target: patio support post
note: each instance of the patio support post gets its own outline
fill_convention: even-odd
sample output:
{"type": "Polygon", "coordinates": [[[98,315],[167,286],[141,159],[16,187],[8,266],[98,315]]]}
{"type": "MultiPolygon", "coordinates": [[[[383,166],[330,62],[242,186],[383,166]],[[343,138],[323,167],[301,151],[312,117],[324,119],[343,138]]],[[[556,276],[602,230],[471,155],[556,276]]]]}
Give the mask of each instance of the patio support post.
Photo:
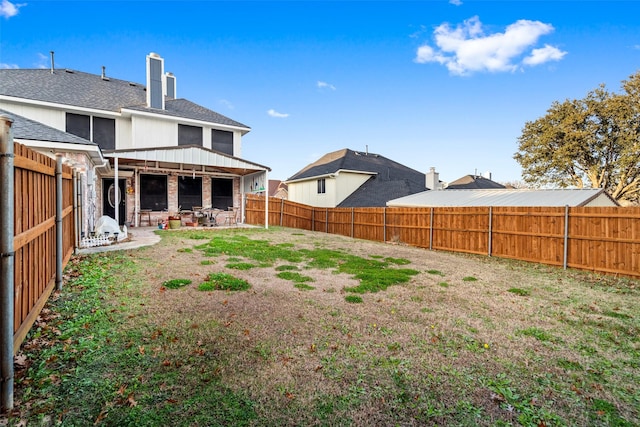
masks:
{"type": "Polygon", "coordinates": [[[1,352],[0,369],[0,407],[4,410],[13,409],[14,366],[13,361],[14,345],[13,341],[14,315],[14,260],[15,256],[14,247],[14,148],[11,131],[12,120],[0,115],[0,212],[4,213],[0,217],[0,337],[1,352]]]}
{"type": "Polygon", "coordinates": [[[74,222],[75,236],[74,253],[78,249],[80,236],[79,229],[78,206],[78,193],[77,195],[78,187],[78,172],[74,170],[72,177],[73,181],[73,212],[74,222]]]}
{"type": "MultiPolygon", "coordinates": [[[[245,177],[241,175],[240,180],[241,201],[240,210],[240,221],[243,225],[245,221],[245,219],[246,199],[245,186],[245,177]]],[[[204,168],[203,166],[203,170],[204,172],[204,168]]],[[[203,181],[204,183],[204,179],[203,177],[203,181]]]]}
{"type": "Polygon", "coordinates": [[[56,169],[55,173],[56,181],[56,218],[55,222],[56,224],[56,288],[58,291],[62,290],[63,274],[63,260],[64,256],[63,251],[63,219],[62,215],[63,195],[63,189],[62,182],[63,184],[62,169],[62,154],[56,154],[56,169]]]}
{"type": "Polygon", "coordinates": [[[265,197],[265,229],[269,229],[269,204],[268,183],[268,172],[266,171],[264,172],[265,178],[265,193],[264,191],[265,197]]]}
{"type": "Polygon", "coordinates": [[[564,228],[563,261],[563,269],[567,270],[568,256],[568,236],[569,214],[569,205],[565,205],[565,213],[564,228]]]}

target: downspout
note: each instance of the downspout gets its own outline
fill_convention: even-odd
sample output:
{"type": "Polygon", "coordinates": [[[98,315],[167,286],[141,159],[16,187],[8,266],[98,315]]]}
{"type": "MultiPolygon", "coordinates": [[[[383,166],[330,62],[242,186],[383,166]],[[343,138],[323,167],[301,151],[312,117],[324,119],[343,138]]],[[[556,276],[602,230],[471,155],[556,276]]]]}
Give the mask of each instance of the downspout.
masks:
{"type": "Polygon", "coordinates": [[[13,365],[14,345],[13,340],[14,318],[14,260],[15,256],[14,247],[14,148],[11,130],[12,120],[4,116],[0,116],[0,212],[3,212],[0,216],[0,284],[0,340],[1,349],[0,372],[0,405],[3,410],[13,409],[14,363],[13,365]]]}
{"type": "Polygon", "coordinates": [[[56,154],[56,169],[55,173],[56,181],[56,221],[55,219],[56,227],[56,288],[58,291],[62,290],[62,268],[64,255],[63,252],[63,229],[62,206],[63,202],[62,169],[62,154],[56,154]]]}

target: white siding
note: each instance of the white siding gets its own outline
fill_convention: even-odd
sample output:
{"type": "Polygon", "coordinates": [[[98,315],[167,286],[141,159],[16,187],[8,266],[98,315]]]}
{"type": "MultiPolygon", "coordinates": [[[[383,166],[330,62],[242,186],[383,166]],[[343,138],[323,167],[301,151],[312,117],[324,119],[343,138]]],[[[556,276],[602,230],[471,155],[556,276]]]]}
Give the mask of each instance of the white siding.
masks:
{"type": "Polygon", "coordinates": [[[133,148],[132,131],[132,124],[131,119],[127,118],[116,118],[116,149],[124,149],[133,148]]]}
{"type": "Polygon", "coordinates": [[[317,207],[336,207],[370,178],[370,175],[346,172],[340,172],[331,177],[325,177],[325,194],[318,194],[317,189],[317,184],[318,178],[313,178],[305,181],[290,183],[288,185],[289,200],[317,207]]]}
{"type": "Polygon", "coordinates": [[[335,197],[335,207],[343,201],[369,179],[371,175],[346,172],[339,172],[336,178],[334,193],[335,197]]]}
{"type": "Polygon", "coordinates": [[[13,113],[44,124],[62,131],[66,131],[66,115],[65,111],[29,105],[0,102],[0,108],[2,108],[13,113]]]}
{"type": "Polygon", "coordinates": [[[132,130],[133,148],[149,148],[156,147],[177,146],[178,125],[173,121],[163,121],[151,119],[144,117],[132,117],[132,130]]]}

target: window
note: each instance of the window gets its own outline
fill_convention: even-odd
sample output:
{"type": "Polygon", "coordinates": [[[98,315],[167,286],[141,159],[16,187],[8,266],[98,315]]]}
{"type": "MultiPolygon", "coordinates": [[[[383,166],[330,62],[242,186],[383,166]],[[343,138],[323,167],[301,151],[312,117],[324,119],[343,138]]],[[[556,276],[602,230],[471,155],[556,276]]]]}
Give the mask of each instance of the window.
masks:
{"type": "Polygon", "coordinates": [[[178,124],[178,145],[192,145],[203,146],[203,140],[202,127],[184,125],[178,124]]]}
{"type": "Polygon", "coordinates": [[[212,149],[228,155],[233,155],[233,132],[212,129],[211,143],[212,149]]]}
{"type": "Polygon", "coordinates": [[[325,194],[326,192],[326,187],[325,178],[322,178],[317,180],[317,193],[320,194],[325,194]]]}
{"type": "Polygon", "coordinates": [[[212,178],[212,207],[215,208],[226,210],[233,205],[233,180],[229,179],[212,178]]]}
{"type": "Polygon", "coordinates": [[[72,113],[66,113],[66,132],[80,137],[91,141],[91,136],[90,121],[91,117],[87,115],[76,114],[72,113]]]}
{"type": "Polygon", "coordinates": [[[184,210],[193,210],[194,206],[202,207],[202,177],[179,176],[178,181],[178,205],[184,210]]]}
{"type": "Polygon", "coordinates": [[[168,210],[167,181],[167,176],[142,174],[140,177],[140,209],[150,209],[154,211],[168,210]]]}
{"type": "Polygon", "coordinates": [[[113,119],[70,113],[66,113],[66,132],[95,142],[100,148],[108,150],[116,148],[115,133],[115,119],[113,119]],[[90,123],[93,122],[93,130],[90,123]]]}
{"type": "Polygon", "coordinates": [[[101,149],[110,150],[115,149],[115,119],[111,119],[98,117],[93,117],[93,140],[101,149]]]}

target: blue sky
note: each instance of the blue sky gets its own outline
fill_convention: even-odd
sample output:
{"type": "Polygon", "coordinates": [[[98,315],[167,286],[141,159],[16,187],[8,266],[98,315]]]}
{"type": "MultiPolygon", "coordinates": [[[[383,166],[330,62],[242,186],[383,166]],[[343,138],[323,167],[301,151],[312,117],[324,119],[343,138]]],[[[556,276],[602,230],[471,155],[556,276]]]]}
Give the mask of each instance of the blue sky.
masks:
{"type": "Polygon", "coordinates": [[[64,1],[0,0],[0,67],[21,68],[49,67],[49,51],[55,51],[55,66],[99,74],[103,65],[110,77],[145,83],[145,55],[155,51],[165,59],[165,70],[176,74],[178,97],[189,99],[253,128],[244,138],[242,157],[272,168],[271,179],[285,179],[327,152],[347,148],[378,153],[422,172],[436,166],[442,180],[452,181],[464,175],[491,171],[494,180],[501,182],[519,180],[522,171],[513,158],[524,122],[542,117],[553,101],[583,97],[603,82],[611,91],[619,91],[621,82],[640,69],[640,2],[632,1],[374,1],[277,1],[64,1]]]}

